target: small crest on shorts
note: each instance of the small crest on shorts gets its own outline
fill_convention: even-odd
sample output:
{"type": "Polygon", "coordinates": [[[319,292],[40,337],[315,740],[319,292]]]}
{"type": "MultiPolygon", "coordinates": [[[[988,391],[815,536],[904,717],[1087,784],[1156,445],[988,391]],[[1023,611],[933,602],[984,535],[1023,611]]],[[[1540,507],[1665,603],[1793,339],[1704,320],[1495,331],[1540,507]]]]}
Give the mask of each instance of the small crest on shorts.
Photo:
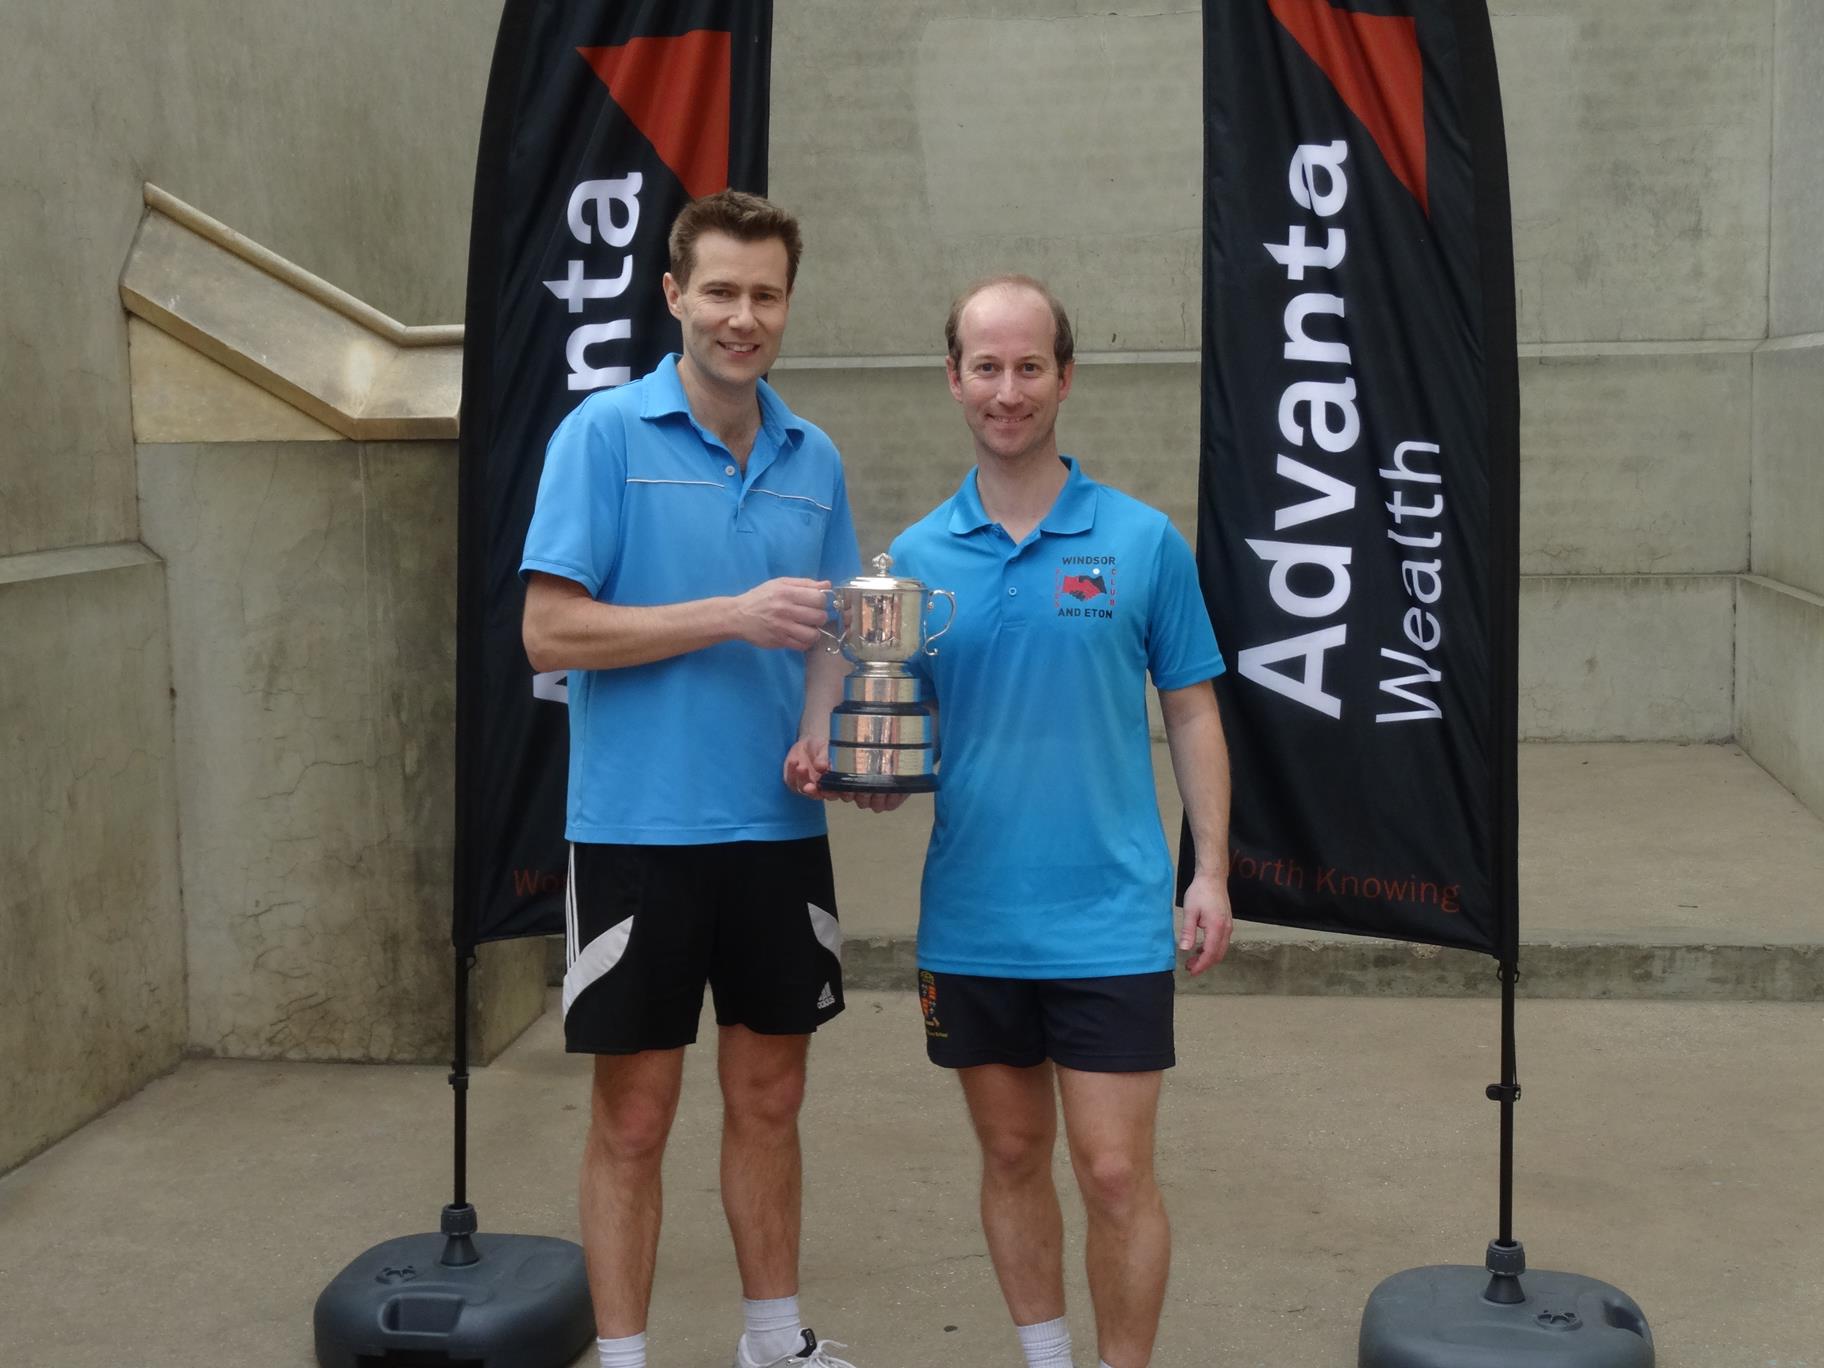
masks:
{"type": "Polygon", "coordinates": [[[835,997],[830,983],[826,981],[822,988],[816,1004],[818,1010],[826,1009],[835,1005],[835,997]]]}
{"type": "Polygon", "coordinates": [[[920,970],[918,975],[920,1008],[924,1021],[926,1033],[929,1038],[947,1039],[947,1032],[943,1030],[937,1014],[937,987],[934,975],[931,971],[920,970]]]}

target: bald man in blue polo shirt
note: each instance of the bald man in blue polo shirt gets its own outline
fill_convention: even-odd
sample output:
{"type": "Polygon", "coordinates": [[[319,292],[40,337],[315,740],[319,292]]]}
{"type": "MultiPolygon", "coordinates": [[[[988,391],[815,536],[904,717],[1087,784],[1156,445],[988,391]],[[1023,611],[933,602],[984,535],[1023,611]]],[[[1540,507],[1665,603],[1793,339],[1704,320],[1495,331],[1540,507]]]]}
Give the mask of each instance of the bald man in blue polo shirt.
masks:
{"type": "Polygon", "coordinates": [[[846,666],[817,645],[828,583],[857,574],[859,563],[841,464],[828,437],[792,413],[761,378],[778,355],[801,247],[796,220],[766,200],[728,190],[690,203],[671,229],[665,297],[682,326],[683,349],[642,380],[589,397],[560,426],[549,446],[520,572],[528,579],[523,638],[534,669],[569,671],[567,965],[562,996],[567,1049],[595,1055],[591,1123],[582,1166],[580,1216],[602,1368],[646,1368],[646,1327],[660,1225],[660,1167],[679,1096],[685,1046],[695,1041],[706,982],[713,993],[724,1113],[721,1192],[742,1283],[744,1328],[733,1354],[734,1368],[851,1368],[801,1324],[797,1300],[801,1170],[797,1125],[809,1034],[843,1009],[838,928],[823,810],[781,787],[779,762],[807,719],[824,730],[846,666]]]}
{"type": "MultiPolygon", "coordinates": [[[[1088,1216],[1087,1265],[1103,1368],[1142,1368],[1152,1355],[1169,1263],[1169,1227],[1153,1171],[1154,1126],[1163,1070],[1174,1063],[1172,1013],[1174,945],[1196,975],[1224,956],[1232,924],[1226,889],[1229,764],[1211,680],[1223,670],[1188,547],[1163,514],[1097,481],[1058,448],[1054,422],[1074,378],[1067,314],[1043,283],[1017,275],[982,282],[957,299],[946,326],[948,382],[973,435],[976,466],[953,497],[894,541],[894,571],[955,591],[957,616],[937,655],[923,660],[940,711],[942,752],[935,822],[923,878],[918,953],[921,1004],[931,1060],[957,1071],[983,1156],[981,1208],[988,1248],[1030,1368],[1069,1368],[1059,1201],[1050,1175],[1060,1096],[1072,1162],[1088,1216]],[[1146,703],[1147,676],[1158,689],[1175,774],[1195,838],[1197,863],[1174,942],[1173,869],[1157,809],[1146,703]]],[[[820,758],[806,750],[800,768],[814,770],[820,758]]]]}

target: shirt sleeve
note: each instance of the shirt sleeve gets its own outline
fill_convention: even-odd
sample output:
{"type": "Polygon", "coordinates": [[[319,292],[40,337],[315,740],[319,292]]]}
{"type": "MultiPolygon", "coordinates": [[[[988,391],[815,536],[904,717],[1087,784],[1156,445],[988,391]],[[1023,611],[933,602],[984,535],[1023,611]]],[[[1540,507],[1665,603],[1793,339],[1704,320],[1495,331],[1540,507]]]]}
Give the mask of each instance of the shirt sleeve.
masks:
{"type": "Polygon", "coordinates": [[[838,462],[832,498],[832,511],[828,519],[820,566],[820,577],[836,585],[861,573],[857,539],[846,489],[846,477],[838,462]]]}
{"type": "Polygon", "coordinates": [[[1183,688],[1221,675],[1226,667],[1209,620],[1191,548],[1175,528],[1167,524],[1159,541],[1151,599],[1147,642],[1148,668],[1156,687],[1163,690],[1183,688]]]}
{"type": "Polygon", "coordinates": [[[616,412],[594,412],[596,406],[586,400],[566,417],[549,441],[519,570],[522,580],[537,570],[579,583],[598,599],[614,574],[620,540],[620,518],[626,468],[624,435],[616,412]]]}

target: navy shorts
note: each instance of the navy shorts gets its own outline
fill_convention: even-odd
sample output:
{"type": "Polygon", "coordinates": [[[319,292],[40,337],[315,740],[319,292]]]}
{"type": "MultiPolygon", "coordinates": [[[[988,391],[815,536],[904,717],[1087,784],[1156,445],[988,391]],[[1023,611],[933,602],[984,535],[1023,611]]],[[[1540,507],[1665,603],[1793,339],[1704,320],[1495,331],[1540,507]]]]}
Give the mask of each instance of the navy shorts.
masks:
{"type": "Polygon", "coordinates": [[[1102,977],[1062,979],[1026,979],[967,975],[919,969],[917,981],[930,1061],[945,1068],[966,1068],[990,1063],[1029,1068],[1048,1059],[1067,1068],[1092,1072],[1148,1072],[1172,1067],[1175,1062],[1173,1015],[1174,978],[1171,971],[1102,977]]]}
{"type": "Polygon", "coordinates": [[[566,970],[563,992],[566,1049],[574,1053],[621,1054],[683,1046],[695,1042],[706,983],[713,994],[716,1022],[776,1035],[810,1033],[844,1008],[840,958],[841,940],[827,837],[794,840],[688,845],[572,844],[566,900],[566,970]]]}

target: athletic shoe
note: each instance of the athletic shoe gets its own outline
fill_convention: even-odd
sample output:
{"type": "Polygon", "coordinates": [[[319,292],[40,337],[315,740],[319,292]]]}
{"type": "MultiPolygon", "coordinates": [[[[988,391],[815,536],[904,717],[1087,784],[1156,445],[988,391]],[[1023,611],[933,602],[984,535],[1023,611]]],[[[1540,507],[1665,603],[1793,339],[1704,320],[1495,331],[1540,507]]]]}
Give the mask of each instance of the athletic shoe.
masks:
{"type": "Polygon", "coordinates": [[[762,1363],[749,1357],[746,1351],[745,1336],[738,1340],[733,1368],[816,1368],[856,1368],[851,1363],[828,1352],[832,1348],[847,1348],[845,1344],[828,1340],[818,1341],[812,1330],[806,1327],[803,1331],[803,1343],[798,1352],[762,1363]]]}

